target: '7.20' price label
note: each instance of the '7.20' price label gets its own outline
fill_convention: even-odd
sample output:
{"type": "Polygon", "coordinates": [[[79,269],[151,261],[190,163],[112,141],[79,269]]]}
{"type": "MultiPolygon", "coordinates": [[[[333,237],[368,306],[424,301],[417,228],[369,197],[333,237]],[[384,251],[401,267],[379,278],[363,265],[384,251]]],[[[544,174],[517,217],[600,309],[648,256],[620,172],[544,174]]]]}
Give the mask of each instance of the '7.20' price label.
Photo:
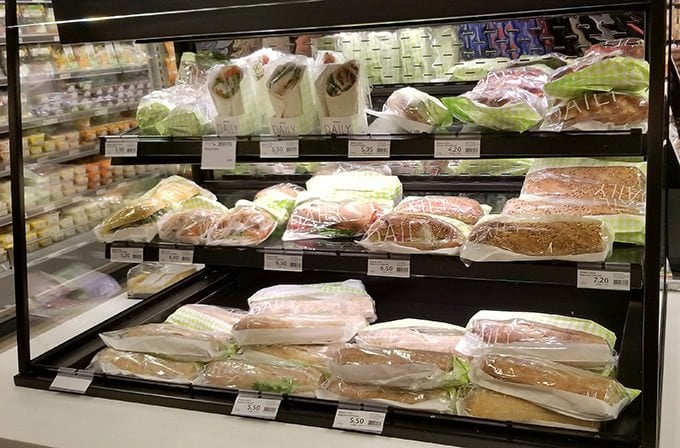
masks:
{"type": "Polygon", "coordinates": [[[270,420],[274,420],[277,415],[281,401],[277,399],[270,399],[250,397],[239,394],[236,399],[233,407],[231,413],[233,415],[258,418],[270,420]]]}
{"type": "Polygon", "coordinates": [[[368,259],[367,275],[372,276],[390,277],[409,278],[410,276],[410,260],[394,260],[372,259],[368,259]]]}
{"type": "Polygon", "coordinates": [[[350,140],[348,143],[348,157],[353,158],[386,158],[390,157],[390,152],[391,142],[388,140],[350,140]]]}
{"type": "Polygon", "coordinates": [[[338,409],[333,424],[333,428],[353,430],[378,434],[382,433],[384,425],[385,414],[381,412],[362,411],[345,409],[338,409]]]}
{"type": "Polygon", "coordinates": [[[626,291],[630,290],[630,272],[618,271],[591,270],[585,269],[578,269],[577,278],[577,287],[580,288],[592,289],[615,290],[626,291]]]}

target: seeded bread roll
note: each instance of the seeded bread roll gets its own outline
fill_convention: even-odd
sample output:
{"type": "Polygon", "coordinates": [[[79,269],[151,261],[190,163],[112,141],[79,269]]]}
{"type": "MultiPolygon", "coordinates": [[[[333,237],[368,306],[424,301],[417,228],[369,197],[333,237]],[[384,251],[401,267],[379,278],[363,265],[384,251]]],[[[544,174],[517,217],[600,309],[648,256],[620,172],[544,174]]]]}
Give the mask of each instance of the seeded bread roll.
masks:
{"type": "Polygon", "coordinates": [[[171,361],[147,354],[139,353],[124,352],[108,348],[105,348],[95,355],[88,368],[101,373],[134,376],[144,378],[150,378],[167,381],[172,381],[189,382],[198,375],[202,365],[194,362],[183,362],[171,361]]]}
{"type": "Polygon", "coordinates": [[[513,198],[506,202],[502,213],[513,215],[527,215],[550,216],[558,215],[585,216],[600,216],[624,214],[635,215],[644,215],[640,208],[629,206],[612,201],[558,201],[528,200],[517,198],[513,198]]]}
{"type": "Polygon", "coordinates": [[[478,202],[470,198],[455,196],[447,196],[429,195],[420,197],[410,197],[406,198],[395,208],[394,212],[434,214],[444,216],[461,221],[467,224],[475,224],[485,213],[478,202]]]}

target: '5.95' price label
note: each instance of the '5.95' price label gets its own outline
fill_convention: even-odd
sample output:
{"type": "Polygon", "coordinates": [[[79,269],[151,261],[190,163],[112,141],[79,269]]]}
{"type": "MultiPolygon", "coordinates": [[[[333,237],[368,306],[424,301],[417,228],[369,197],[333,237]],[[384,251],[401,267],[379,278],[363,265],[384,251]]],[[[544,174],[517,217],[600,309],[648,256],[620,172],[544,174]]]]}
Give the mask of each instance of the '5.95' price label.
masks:
{"type": "Polygon", "coordinates": [[[338,409],[333,424],[333,428],[351,430],[378,434],[382,433],[384,425],[385,414],[381,412],[376,412],[342,409],[338,409]]]}
{"type": "Polygon", "coordinates": [[[353,158],[389,158],[390,154],[391,142],[388,140],[350,140],[348,143],[348,157],[353,158]]]}
{"type": "Polygon", "coordinates": [[[481,144],[480,140],[470,139],[435,139],[434,154],[434,158],[445,158],[449,159],[466,158],[480,158],[481,144]]]}
{"type": "Polygon", "coordinates": [[[409,278],[410,276],[410,260],[397,260],[375,259],[368,259],[367,275],[372,276],[390,277],[409,278]]]}
{"type": "Polygon", "coordinates": [[[277,415],[281,401],[277,399],[270,399],[250,397],[239,394],[236,399],[230,415],[235,415],[249,417],[271,420],[275,419],[277,415]]]}
{"type": "Polygon", "coordinates": [[[260,158],[299,158],[299,140],[277,140],[275,141],[260,141],[260,158]]]}

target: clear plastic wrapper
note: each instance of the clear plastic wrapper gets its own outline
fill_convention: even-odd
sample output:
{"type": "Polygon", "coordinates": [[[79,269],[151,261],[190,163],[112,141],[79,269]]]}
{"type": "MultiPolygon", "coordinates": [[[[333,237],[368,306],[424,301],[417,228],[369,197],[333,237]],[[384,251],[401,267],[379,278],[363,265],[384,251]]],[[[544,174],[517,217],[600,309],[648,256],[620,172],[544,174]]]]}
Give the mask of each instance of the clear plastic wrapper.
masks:
{"type": "Polygon", "coordinates": [[[183,265],[167,264],[151,262],[145,262],[132,267],[127,274],[127,286],[128,294],[133,297],[147,297],[161,291],[183,279],[197,271],[198,266],[192,265],[183,265]]]}
{"type": "Polygon", "coordinates": [[[485,214],[480,204],[473,199],[465,197],[457,196],[428,195],[426,196],[415,196],[407,197],[395,207],[394,212],[407,213],[429,214],[443,216],[461,221],[467,224],[475,224],[485,214]]]}
{"type": "Polygon", "coordinates": [[[366,319],[360,316],[339,316],[316,314],[305,315],[279,314],[251,314],[246,316],[233,326],[232,332],[239,345],[266,345],[279,344],[302,345],[343,343],[349,341],[361,329],[367,325],[366,319]]]}
{"type": "Polygon", "coordinates": [[[200,52],[196,53],[190,52],[183,52],[181,58],[178,70],[176,85],[202,85],[206,83],[208,79],[208,74],[212,67],[220,63],[224,63],[226,58],[218,53],[200,52]]]}
{"type": "Polygon", "coordinates": [[[456,348],[459,353],[472,357],[478,357],[490,352],[507,354],[535,356],[581,368],[596,369],[607,369],[616,363],[613,349],[616,339],[615,334],[606,328],[592,321],[573,317],[538,313],[495,311],[480,311],[473,316],[467,324],[465,336],[461,339],[456,348]]]}
{"type": "Polygon", "coordinates": [[[131,376],[145,379],[178,383],[189,383],[198,375],[203,365],[195,362],[187,362],[171,361],[147,354],[140,353],[122,352],[109,348],[105,348],[96,354],[90,363],[88,369],[98,373],[102,373],[112,375],[131,376]]]}
{"type": "Polygon", "coordinates": [[[330,366],[331,374],[347,383],[414,390],[421,390],[458,387],[468,382],[466,365],[451,354],[418,350],[390,349],[374,347],[347,346],[338,351],[330,366]]]}
{"type": "Polygon", "coordinates": [[[554,131],[573,130],[625,130],[637,128],[646,133],[648,110],[648,101],[646,96],[631,94],[610,92],[602,93],[590,93],[590,92],[569,100],[562,100],[551,106],[547,112],[541,129],[554,131]]]}
{"type": "Polygon", "coordinates": [[[456,325],[440,322],[415,319],[403,319],[371,325],[359,331],[354,340],[357,345],[361,346],[421,350],[446,353],[457,354],[456,346],[465,333],[465,329],[456,325]]]}
{"type": "Polygon", "coordinates": [[[306,185],[309,196],[330,201],[339,201],[360,198],[378,200],[387,200],[392,201],[395,205],[402,200],[403,190],[402,184],[397,176],[362,176],[360,172],[355,171],[351,171],[344,175],[316,175],[307,181],[306,185]],[[362,177],[357,180],[357,176],[362,177]]]}
{"type": "Polygon", "coordinates": [[[208,362],[217,359],[228,358],[236,353],[236,346],[228,333],[209,333],[185,328],[166,323],[160,324],[147,324],[135,327],[101,333],[100,337],[108,347],[121,351],[144,353],[148,353],[160,356],[164,358],[179,361],[208,362]]]}
{"type": "Polygon", "coordinates": [[[547,109],[548,103],[543,93],[543,87],[549,78],[549,68],[541,66],[530,66],[528,67],[513,67],[491,72],[475,86],[473,90],[457,97],[443,98],[442,102],[451,112],[456,119],[465,123],[473,124],[500,131],[523,132],[532,128],[540,123],[547,109]]]}
{"type": "Polygon", "coordinates": [[[391,202],[378,200],[364,199],[350,199],[338,202],[318,199],[309,199],[298,204],[292,213],[282,238],[283,241],[290,241],[319,238],[327,239],[344,237],[348,238],[363,235],[377,219],[390,211],[392,207],[391,202]]]}
{"type": "Polygon", "coordinates": [[[324,373],[328,373],[328,367],[333,356],[341,346],[341,344],[333,345],[260,345],[244,347],[242,351],[238,354],[238,358],[250,361],[261,362],[282,362],[320,369],[324,373]]]}
{"type": "Polygon", "coordinates": [[[205,237],[208,232],[215,224],[218,221],[226,215],[226,211],[214,209],[187,209],[165,214],[158,222],[158,235],[161,240],[166,241],[195,245],[199,245],[205,243],[205,237]]]}
{"type": "Polygon", "coordinates": [[[563,415],[544,408],[526,400],[497,392],[479,386],[472,385],[459,389],[456,401],[456,410],[458,415],[496,420],[506,422],[508,421],[577,430],[595,431],[599,429],[600,423],[591,421],[583,420],[563,415]]]}
{"type": "Polygon", "coordinates": [[[313,173],[316,175],[331,175],[368,176],[379,175],[390,176],[393,174],[389,164],[381,162],[332,162],[323,164],[313,173]]]}
{"type": "Polygon", "coordinates": [[[613,246],[614,234],[606,224],[597,219],[568,216],[530,216],[492,215],[481,220],[473,227],[460,253],[462,259],[475,262],[490,261],[517,261],[558,260],[584,262],[603,262],[610,254],[613,246]]]}
{"type": "Polygon", "coordinates": [[[580,369],[539,358],[497,354],[492,353],[473,360],[470,366],[469,376],[472,383],[494,391],[524,399],[552,411],[575,418],[593,421],[606,421],[616,419],[620,413],[641,391],[626,388],[616,380],[580,369]]]}
{"type": "Polygon", "coordinates": [[[250,312],[256,314],[268,313],[279,314],[322,314],[345,315],[357,315],[362,316],[371,322],[376,320],[375,303],[360,280],[349,279],[342,282],[336,282],[298,285],[292,284],[277,285],[259,290],[248,299],[250,312]]]}
{"type": "Polygon", "coordinates": [[[271,132],[270,118],[274,115],[274,110],[272,105],[268,98],[268,92],[266,83],[265,70],[266,66],[283,55],[281,52],[273,50],[270,48],[263,48],[243,58],[252,69],[255,75],[256,82],[255,85],[257,98],[263,98],[264,100],[260,102],[258,109],[260,117],[260,125],[263,134],[271,132]]]}
{"type": "Polygon", "coordinates": [[[592,55],[610,55],[614,54],[629,57],[640,59],[644,59],[645,55],[645,44],[643,39],[635,38],[625,38],[621,39],[609,40],[591,46],[586,50],[585,55],[586,57],[592,55]]]}
{"type": "Polygon", "coordinates": [[[358,243],[370,251],[400,253],[432,253],[446,255],[457,255],[470,230],[470,226],[460,221],[442,216],[414,213],[406,213],[392,212],[382,217],[372,224],[362,239],[358,243]]]}
{"type": "Polygon", "coordinates": [[[277,227],[277,222],[275,217],[268,211],[248,201],[238,201],[235,208],[230,210],[215,222],[205,235],[204,239],[206,245],[213,246],[255,246],[260,244],[268,239],[277,227]]]}
{"type": "Polygon", "coordinates": [[[451,114],[447,108],[440,100],[428,94],[411,87],[406,87],[395,91],[387,100],[381,112],[369,111],[370,114],[389,120],[404,130],[410,133],[432,133],[435,129],[449,126],[452,122],[451,114]]]}
{"type": "Polygon", "coordinates": [[[503,69],[511,63],[511,60],[507,58],[483,58],[466,61],[462,61],[455,64],[448,70],[449,78],[450,81],[478,81],[482,79],[491,71],[503,69]]]}
{"type": "Polygon", "coordinates": [[[449,165],[449,173],[455,175],[482,175],[499,176],[503,175],[512,176],[524,176],[528,172],[532,165],[534,159],[470,159],[466,160],[459,160],[454,163],[449,165]]]}
{"type": "Polygon", "coordinates": [[[311,60],[303,56],[293,56],[285,55],[269,63],[265,69],[266,84],[268,95],[274,114],[271,118],[271,128],[273,133],[277,135],[301,135],[313,133],[318,128],[318,112],[313,92],[312,79],[311,60]]]}
{"type": "Polygon", "coordinates": [[[453,413],[453,405],[449,392],[442,389],[421,390],[415,391],[392,388],[359,385],[346,383],[337,378],[331,378],[325,382],[316,393],[316,398],[346,402],[347,400],[378,403],[390,406],[431,412],[448,413],[453,413]]]}
{"type": "Polygon", "coordinates": [[[649,85],[649,64],[642,59],[619,56],[615,53],[603,55],[593,54],[579,59],[571,64],[556,70],[551,76],[550,80],[544,87],[545,93],[555,98],[568,99],[574,98],[589,92],[627,92],[634,93],[646,90],[649,85]]]}
{"type": "Polygon", "coordinates": [[[288,219],[296,203],[298,195],[305,190],[301,187],[297,185],[289,183],[281,183],[261,190],[257,193],[254,199],[255,204],[266,209],[276,216],[279,223],[285,223],[288,219]]]}
{"type": "Polygon", "coordinates": [[[165,322],[177,326],[200,331],[220,333],[231,333],[233,325],[248,313],[244,310],[233,308],[220,307],[215,305],[199,304],[190,304],[182,306],[175,311],[167,318],[165,322]]]}
{"type": "Polygon", "coordinates": [[[197,385],[244,390],[252,390],[266,392],[291,394],[295,395],[304,394],[311,394],[320,387],[324,380],[323,374],[317,369],[303,366],[283,363],[267,363],[251,361],[240,359],[230,359],[230,360],[214,362],[207,364],[193,383],[197,385]]]}
{"type": "Polygon", "coordinates": [[[226,136],[249,135],[260,131],[262,124],[258,107],[267,100],[257,97],[256,76],[252,68],[246,61],[236,60],[227,65],[218,65],[212,68],[208,74],[207,86],[217,113],[216,120],[223,122],[222,126],[216,126],[220,135],[226,136]]]}
{"type": "Polygon", "coordinates": [[[137,118],[139,126],[143,134],[179,136],[187,136],[204,135],[213,130],[212,121],[216,112],[205,87],[196,85],[178,85],[158,91],[151,92],[140,101],[137,111],[137,118]]]}

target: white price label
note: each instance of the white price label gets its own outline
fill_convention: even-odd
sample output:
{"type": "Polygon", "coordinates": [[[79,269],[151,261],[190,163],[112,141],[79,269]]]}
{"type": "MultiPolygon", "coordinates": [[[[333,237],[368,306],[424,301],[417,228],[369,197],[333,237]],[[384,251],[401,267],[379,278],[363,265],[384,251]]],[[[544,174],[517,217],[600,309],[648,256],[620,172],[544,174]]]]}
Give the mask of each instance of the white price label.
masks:
{"type": "Polygon", "coordinates": [[[52,38],[54,42],[58,42],[59,40],[59,35],[56,35],[52,37],[52,38]]]}
{"type": "Polygon", "coordinates": [[[299,158],[299,140],[282,140],[278,141],[260,141],[260,158],[299,158]]]}
{"type": "Polygon", "coordinates": [[[71,73],[61,73],[60,75],[59,73],[59,78],[62,79],[67,79],[71,77],[71,73]]]}
{"type": "Polygon", "coordinates": [[[398,260],[376,259],[368,259],[367,275],[372,276],[391,277],[410,278],[410,260],[398,260]]]}
{"type": "Polygon", "coordinates": [[[353,158],[390,158],[390,150],[391,142],[388,140],[350,140],[348,143],[348,157],[353,158]]]}
{"type": "Polygon", "coordinates": [[[383,430],[385,418],[385,413],[344,409],[337,409],[333,424],[333,428],[344,429],[380,434],[383,430]]]}
{"type": "Polygon", "coordinates": [[[93,375],[90,373],[67,373],[59,372],[49,386],[49,390],[72,393],[83,394],[86,392],[93,380],[93,375]]]}
{"type": "Polygon", "coordinates": [[[434,158],[441,158],[452,159],[463,158],[480,158],[481,142],[479,139],[436,139],[434,149],[434,158]]]}
{"type": "Polygon", "coordinates": [[[577,288],[609,290],[630,291],[630,272],[596,270],[578,269],[577,278],[577,288]]]}
{"type": "Polygon", "coordinates": [[[50,118],[52,119],[47,119],[43,121],[42,125],[44,126],[48,126],[56,124],[58,122],[57,118],[50,118]]]}
{"type": "Polygon", "coordinates": [[[214,169],[220,169],[231,170],[235,168],[236,156],[236,140],[204,139],[202,142],[201,169],[209,170],[214,169]]]}
{"type": "Polygon", "coordinates": [[[190,249],[165,249],[161,248],[159,251],[159,262],[163,263],[178,264],[193,264],[194,251],[190,249]]]}
{"type": "Polygon", "coordinates": [[[111,248],[110,261],[112,262],[135,263],[139,263],[143,262],[143,248],[114,247],[111,248]]]}
{"type": "Polygon", "coordinates": [[[219,117],[218,115],[215,119],[216,134],[221,137],[234,137],[240,135],[240,122],[239,118],[235,117],[219,117]]]}
{"type": "Polygon", "coordinates": [[[288,255],[268,254],[264,254],[264,270],[277,271],[283,271],[302,272],[303,265],[302,255],[288,255]]]}
{"type": "Polygon", "coordinates": [[[135,139],[114,139],[112,140],[107,140],[105,143],[105,157],[137,157],[137,151],[138,141],[135,139]]]}
{"type": "Polygon", "coordinates": [[[281,401],[277,399],[270,399],[249,397],[239,394],[236,399],[230,415],[245,416],[270,420],[274,420],[277,415],[281,401]]]}

